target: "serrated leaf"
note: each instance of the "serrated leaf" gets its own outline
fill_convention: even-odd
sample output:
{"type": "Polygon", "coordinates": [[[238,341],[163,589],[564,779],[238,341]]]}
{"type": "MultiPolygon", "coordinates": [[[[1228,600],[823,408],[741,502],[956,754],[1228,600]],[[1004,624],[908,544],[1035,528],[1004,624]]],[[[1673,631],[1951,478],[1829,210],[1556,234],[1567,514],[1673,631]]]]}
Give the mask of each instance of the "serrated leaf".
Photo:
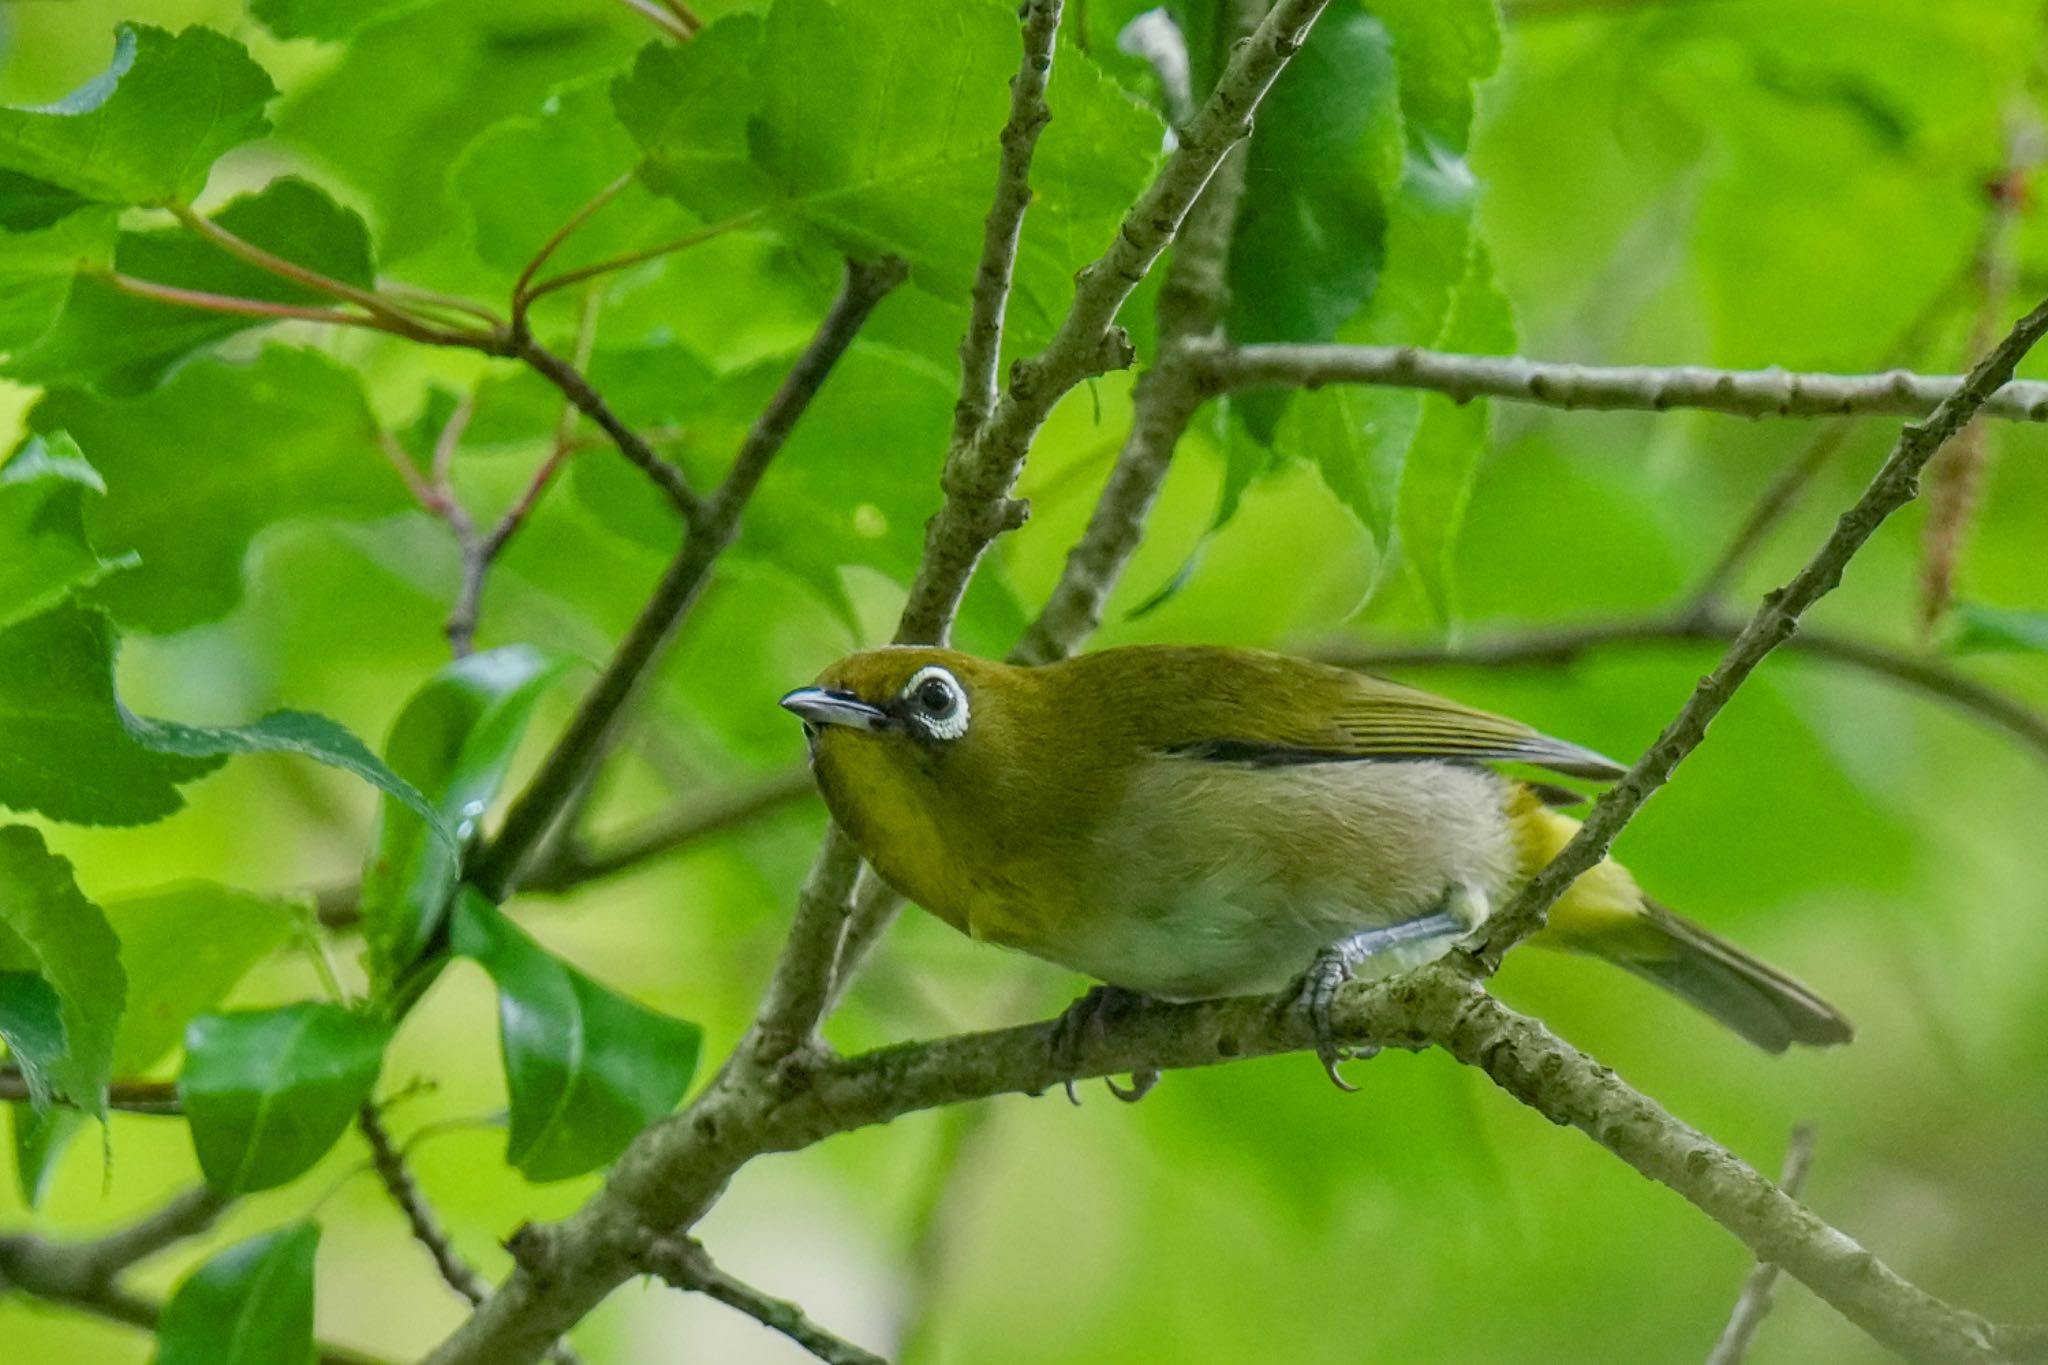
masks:
{"type": "Polygon", "coordinates": [[[30,439],[0,470],[0,629],[51,607],[77,589],[96,583],[128,561],[102,559],[93,549],[84,530],[83,506],[104,492],[104,485],[67,434],[59,432],[30,439]]]}
{"type": "MultiPolygon", "coordinates": [[[[415,693],[397,719],[384,749],[388,764],[430,799],[461,845],[468,841],[501,788],[519,744],[543,695],[576,664],[572,656],[515,644],[464,658],[443,668],[415,693]]],[[[417,959],[441,924],[461,869],[455,849],[435,838],[404,803],[385,801],[378,837],[364,874],[361,905],[371,981],[381,998],[417,959]]]]}
{"type": "Polygon", "coordinates": [[[0,1042],[26,1084],[32,1108],[39,1111],[47,1107],[51,1097],[49,1069],[61,1062],[66,1047],[60,1000],[54,987],[35,971],[0,970],[0,1042]]]}
{"type": "Polygon", "coordinates": [[[94,206],[66,215],[46,226],[32,229],[10,225],[0,236],[0,357],[5,357],[35,341],[59,319],[79,274],[106,270],[112,266],[117,237],[118,208],[94,206]]]}
{"type": "Polygon", "coordinates": [[[304,1220],[241,1242],[215,1255],[181,1283],[164,1310],[157,1329],[158,1346],[153,1365],[309,1365],[314,1359],[314,1268],[320,1233],[318,1224],[304,1220]]]}
{"type": "Polygon", "coordinates": [[[17,1102],[10,1105],[17,1183],[23,1203],[32,1209],[40,1205],[61,1157],[71,1141],[91,1120],[79,1110],[55,1105],[38,1112],[28,1103],[17,1102]]]}
{"type": "Polygon", "coordinates": [[[482,965],[498,986],[502,1052],[510,1099],[510,1132],[506,1159],[533,1182],[557,1180],[593,1171],[611,1162],[641,1129],[674,1109],[695,1073],[702,1031],[694,1024],[657,1013],[610,991],[545,951],[478,893],[466,887],[458,893],[454,918],[454,950],[482,965]]]}
{"type": "Polygon", "coordinates": [[[390,1025],[330,1003],[303,1002],[271,1009],[198,1015],[185,1033],[186,1058],[177,1085],[201,1167],[210,1186],[225,1194],[240,1194],[280,1186],[311,1168],[339,1138],[375,1084],[390,1035],[390,1025]]]}
{"type": "Polygon", "coordinates": [[[2011,652],[2048,653],[2048,611],[2005,609],[1976,604],[1957,604],[1954,614],[1955,630],[1949,648],[1951,653],[2011,652]]]}
{"type": "Polygon", "coordinates": [[[48,394],[27,418],[35,431],[68,430],[107,482],[107,495],[86,506],[86,527],[94,545],[107,554],[134,552],[142,563],[96,589],[93,597],[124,625],[164,634],[224,616],[241,599],[241,564],[257,532],[276,521],[305,516],[368,518],[410,506],[404,487],[376,450],[377,427],[355,374],[315,351],[269,346],[248,364],[205,359],[185,367],[158,391],[133,398],[106,398],[75,391],[48,394]]]}
{"type": "MultiPolygon", "coordinates": [[[[1441,621],[1453,620],[1457,614],[1452,559],[1480,459],[1491,431],[1491,405],[1480,399],[1461,405],[1442,395],[1427,395],[1422,420],[1402,470],[1396,518],[1398,538],[1427,608],[1441,621]]],[[[1446,348],[1465,354],[1508,354],[1514,350],[1515,333],[1511,309],[1495,282],[1491,262],[1483,249],[1474,249],[1446,331],[1446,348]]]]}
{"type": "Polygon", "coordinates": [[[0,828],[0,971],[33,973],[52,990],[58,1003],[64,1046],[61,1054],[45,1061],[41,1068],[56,1090],[90,1113],[103,1114],[105,1090],[111,1074],[113,1043],[126,994],[126,982],[118,954],[118,944],[101,910],[78,890],[69,861],[49,852],[39,831],[19,825],[0,828]]]}
{"type": "MultiPolygon", "coordinates": [[[[714,24],[682,49],[646,51],[614,93],[621,119],[647,152],[647,182],[714,222],[756,209],[843,252],[865,257],[895,254],[909,263],[913,282],[950,301],[965,297],[971,286],[1007,108],[1005,90],[1021,51],[1014,10],[993,0],[945,0],[912,7],[867,0],[777,0],[763,19],[737,15],[714,24]]],[[[1060,112],[1042,135],[1033,171],[1040,196],[1026,221],[1011,306],[1025,345],[1036,341],[1071,298],[1071,274],[1108,246],[1117,223],[1154,162],[1162,125],[1077,50],[1066,48],[1056,59],[1048,101],[1060,112]]]]}
{"type": "MultiPolygon", "coordinates": [[[[115,394],[140,394],[151,388],[182,358],[229,336],[267,324],[269,320],[138,297],[97,272],[78,275],[53,323],[13,354],[0,371],[20,382],[45,386],[80,386],[115,394]]],[[[230,202],[212,218],[220,226],[274,255],[361,289],[374,283],[368,234],[361,218],[306,181],[288,176],[230,202]]],[[[136,280],[201,293],[283,304],[332,304],[330,296],[246,263],[182,227],[120,233],[114,250],[113,269],[136,280]]]]}
{"type": "Polygon", "coordinates": [[[472,139],[499,120],[533,115],[556,86],[619,66],[648,35],[645,21],[619,7],[563,6],[559,0],[439,0],[390,10],[354,33],[336,64],[298,90],[279,112],[279,135],[305,148],[324,165],[369,195],[379,227],[379,252],[388,263],[462,234],[466,217],[449,192],[449,170],[472,139]]]}
{"type": "Polygon", "coordinates": [[[254,964],[286,943],[294,930],[294,912],[283,902],[209,882],[191,881],[108,902],[106,916],[119,941],[121,960],[130,985],[129,997],[114,1041],[113,1071],[122,1077],[144,1073],[179,1043],[191,1018],[218,1005],[254,964]]]}
{"type": "Polygon", "coordinates": [[[42,107],[0,109],[0,168],[98,201],[116,204],[154,204],[194,198],[205,184],[210,167],[222,153],[269,131],[263,108],[276,92],[268,76],[240,44],[210,29],[194,27],[175,35],[149,25],[125,24],[116,29],[114,57],[106,71],[58,103],[42,107]]]}

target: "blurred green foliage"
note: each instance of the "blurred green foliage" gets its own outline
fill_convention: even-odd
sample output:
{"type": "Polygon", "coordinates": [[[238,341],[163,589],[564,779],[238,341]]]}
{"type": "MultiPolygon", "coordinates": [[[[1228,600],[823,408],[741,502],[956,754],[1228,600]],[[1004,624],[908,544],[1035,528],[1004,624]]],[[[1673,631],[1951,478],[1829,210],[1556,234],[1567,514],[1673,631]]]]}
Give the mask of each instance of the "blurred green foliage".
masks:
{"type": "MultiPolygon", "coordinates": [[[[515,503],[555,439],[558,395],[510,364],[364,332],[197,312],[120,291],[104,272],[295,306],[322,298],[221,253],[153,207],[174,196],[255,244],[355,285],[388,280],[502,307],[521,267],[581,204],[640,169],[553,258],[562,271],[698,234],[704,242],[542,297],[534,324],[662,449],[708,486],[834,292],[840,250],[894,249],[913,263],[783,452],[592,804],[595,844],[693,793],[735,791],[798,760],[801,741],[772,700],[847,649],[887,638],[930,511],[1015,33],[996,1],[706,0],[704,35],[672,46],[626,6],[543,0],[80,0],[0,8],[1,411],[23,439],[0,479],[0,794],[25,826],[0,834],[0,1032],[24,1070],[89,1104],[104,1076],[200,1079],[195,1122],[115,1113],[104,1145],[65,1111],[11,1106],[23,1192],[0,1186],[0,1224],[70,1237],[112,1226],[228,1164],[231,1189],[275,1185],[134,1278],[170,1302],[164,1359],[267,1359],[304,1341],[309,1283],[322,1338],[411,1359],[460,1315],[342,1128],[372,1081],[462,1252],[495,1277],[511,1227],[575,1208],[619,1145],[743,1030],[777,949],[822,816],[805,802],[567,896],[464,906],[447,947],[476,961],[442,973],[396,1033],[327,999],[389,1004],[402,961],[366,967],[346,934],[307,954],[306,894],[354,884],[372,848],[402,860],[365,910],[417,955],[447,912],[447,854],[370,786],[285,756],[218,761],[251,715],[316,712],[324,755],[413,793],[347,742],[395,734],[392,762],[453,825],[526,776],[582,684],[436,692],[461,565],[447,528],[407,496],[458,404],[475,409],[448,473],[459,499],[487,519],[515,503]],[[279,1307],[238,1344],[207,1335],[257,1278],[279,1307]],[[249,1027],[292,1030],[307,1063],[265,1073],[249,1027]],[[619,1051],[566,1052],[564,1019],[588,1019],[619,1051]],[[190,722],[183,750],[113,700],[190,722]],[[35,708],[67,696],[75,733],[35,708]]],[[[1915,331],[1914,367],[1955,370],[1979,303],[1970,270],[2016,128],[2048,117],[2035,64],[2048,36],[2034,0],[1652,0],[1579,6],[1337,0],[1255,139],[1230,326],[1235,337],[1431,344],[1580,361],[1871,369],[1915,331]]],[[[1440,1056],[1389,1055],[1354,1069],[1364,1093],[1340,1096],[1300,1057],[1173,1075],[1144,1106],[1011,1100],[854,1134],[744,1171],[701,1232],[722,1263],[858,1340],[928,1362],[1700,1359],[1728,1311],[1747,1258],[1718,1227],[1440,1056]]],[[[1625,836],[1621,852],[1655,894],[1825,989],[1862,1027],[1851,1049],[1767,1059],[1608,968],[1518,953],[1500,990],[1765,1169],[1798,1118],[1820,1126],[1810,1203],[1927,1289],[2001,1319],[2048,1316],[2048,933],[2047,772],[2005,736],[1871,677],[1780,655],[1625,836]]],[[[1101,638],[1300,646],[1331,636],[1447,640],[1654,611],[1681,595],[1816,427],[1710,416],[1493,410],[1392,390],[1328,390],[1206,412],[1186,439],[1101,638]]],[[[1150,73],[1110,47],[1136,3],[1072,3],[1025,241],[1010,349],[1039,345],[1163,148],[1150,73]]],[[[478,643],[602,661],[663,565],[679,519],[595,439],[491,571],[478,643]]],[[[1963,562],[1952,666],[2046,706],[2048,441],[2005,427],[1963,562]]],[[[1129,422],[1128,375],[1077,390],[1038,438],[1024,481],[1035,515],[983,568],[959,638],[999,653],[1054,581],[1129,422]]],[[[832,1027],[846,1048],[1043,1015],[1083,983],[907,917],[832,1027]]],[[[1416,671],[1414,679],[1612,753],[1636,753],[1674,711],[1710,654],[1672,644],[1595,652],[1568,666],[1416,671]]],[[[575,1334],[591,1360],[799,1360],[794,1347],[698,1297],[620,1293],[575,1334]]],[[[1912,650],[1919,511],[1881,533],[1817,623],[1912,650]]],[[[1804,558],[1897,430],[1865,421],[1737,585],[1751,599],[1804,558]]],[[[146,1360],[146,1335],[0,1297],[0,1338],[24,1358],[146,1360]]],[[[1878,1348],[1789,1284],[1751,1359],[1875,1361],[1878,1348]]],[[[2024,203],[2013,240],[2023,289],[2048,280],[2048,228],[2024,203]]],[[[1216,6],[1180,3],[1204,83],[1216,67],[1216,6]]],[[[1150,353],[1149,288],[1126,319],[1150,353]]]]}

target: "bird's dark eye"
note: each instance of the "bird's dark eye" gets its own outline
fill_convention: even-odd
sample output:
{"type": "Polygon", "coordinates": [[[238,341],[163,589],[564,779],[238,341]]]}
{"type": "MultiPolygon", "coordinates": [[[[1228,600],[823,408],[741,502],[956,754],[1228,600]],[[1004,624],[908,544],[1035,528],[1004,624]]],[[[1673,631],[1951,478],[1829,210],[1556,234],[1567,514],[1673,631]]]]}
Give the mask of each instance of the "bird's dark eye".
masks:
{"type": "Polygon", "coordinates": [[[925,679],[916,690],[916,699],[920,707],[927,713],[935,717],[943,715],[952,708],[955,698],[953,688],[943,679],[935,676],[925,679]]]}

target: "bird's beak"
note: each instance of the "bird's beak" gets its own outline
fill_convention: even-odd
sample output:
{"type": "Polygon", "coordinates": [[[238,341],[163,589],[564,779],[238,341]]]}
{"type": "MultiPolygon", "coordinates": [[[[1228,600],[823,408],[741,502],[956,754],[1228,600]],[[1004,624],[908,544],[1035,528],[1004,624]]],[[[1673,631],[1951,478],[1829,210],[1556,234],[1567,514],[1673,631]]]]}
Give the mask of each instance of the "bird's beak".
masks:
{"type": "Polygon", "coordinates": [[[804,687],[789,692],[780,699],[780,705],[799,717],[808,725],[845,727],[877,733],[890,728],[892,721],[888,713],[859,699],[850,693],[816,687],[804,687]]]}

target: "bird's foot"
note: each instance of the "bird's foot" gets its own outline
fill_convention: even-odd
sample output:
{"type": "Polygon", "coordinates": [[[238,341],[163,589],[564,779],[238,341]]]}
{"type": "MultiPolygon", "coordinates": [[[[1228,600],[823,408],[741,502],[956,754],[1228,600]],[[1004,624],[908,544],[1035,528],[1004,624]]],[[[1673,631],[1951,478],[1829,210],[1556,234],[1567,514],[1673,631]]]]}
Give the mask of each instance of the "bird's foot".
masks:
{"type": "Polygon", "coordinates": [[[1339,1063],[1357,1056],[1369,1056],[1372,1052],[1353,1049],[1337,1041],[1330,1011],[1338,989],[1352,978],[1354,966],[1366,956],[1355,949],[1353,939],[1348,939],[1319,952],[1299,981],[1291,1007],[1306,1018],[1316,1040],[1316,1054],[1331,1082],[1343,1092],[1356,1092],[1359,1087],[1347,1081],[1339,1071],[1339,1063]]]}
{"type": "MultiPolygon", "coordinates": [[[[1107,1024],[1117,1016],[1146,1002],[1144,994],[1109,985],[1096,985],[1067,1008],[1057,1020],[1051,1042],[1053,1061],[1060,1070],[1071,1072],[1080,1066],[1082,1053],[1087,1045],[1102,1038],[1107,1024]]],[[[1113,1078],[1103,1078],[1110,1091],[1119,1099],[1133,1104],[1149,1093],[1159,1080],[1159,1072],[1148,1070],[1132,1073],[1130,1087],[1119,1086],[1113,1078]]],[[[1069,1078],[1062,1083],[1070,1103],[1080,1105],[1075,1079],[1069,1078]]]]}

